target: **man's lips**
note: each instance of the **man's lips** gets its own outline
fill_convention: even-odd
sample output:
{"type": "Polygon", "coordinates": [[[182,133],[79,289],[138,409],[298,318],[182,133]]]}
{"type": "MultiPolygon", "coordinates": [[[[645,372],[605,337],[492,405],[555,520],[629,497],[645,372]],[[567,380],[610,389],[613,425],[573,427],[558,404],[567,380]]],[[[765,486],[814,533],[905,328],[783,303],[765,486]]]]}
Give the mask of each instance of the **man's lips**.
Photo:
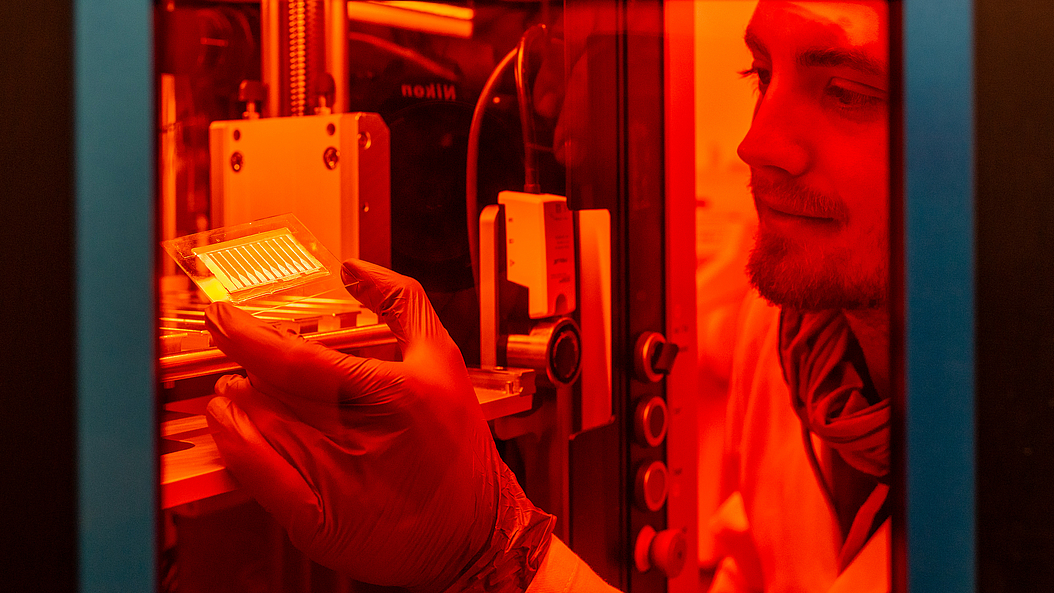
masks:
{"type": "Polygon", "coordinates": [[[759,210],[763,209],[774,216],[780,217],[801,219],[808,222],[827,223],[833,223],[837,220],[826,213],[807,210],[797,205],[782,204],[777,202],[773,203],[763,198],[755,196],[756,203],[759,207],[759,210]]]}
{"type": "Polygon", "coordinates": [[[848,221],[847,207],[835,196],[816,191],[797,179],[770,179],[752,168],[750,188],[759,216],[766,218],[771,223],[778,223],[786,225],[797,225],[806,224],[812,226],[835,227],[848,221]]]}

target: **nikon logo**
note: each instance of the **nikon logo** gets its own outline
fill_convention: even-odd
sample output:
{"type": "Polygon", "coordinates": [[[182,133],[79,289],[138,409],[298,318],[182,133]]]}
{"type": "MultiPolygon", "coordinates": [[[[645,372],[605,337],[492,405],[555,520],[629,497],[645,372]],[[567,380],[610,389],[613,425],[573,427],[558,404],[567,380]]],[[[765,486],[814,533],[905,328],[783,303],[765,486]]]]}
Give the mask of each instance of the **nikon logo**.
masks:
{"type": "Polygon", "coordinates": [[[433,99],[453,101],[457,99],[456,94],[456,87],[453,85],[432,83],[423,85],[421,84],[401,84],[401,95],[405,98],[428,99],[433,99]]]}

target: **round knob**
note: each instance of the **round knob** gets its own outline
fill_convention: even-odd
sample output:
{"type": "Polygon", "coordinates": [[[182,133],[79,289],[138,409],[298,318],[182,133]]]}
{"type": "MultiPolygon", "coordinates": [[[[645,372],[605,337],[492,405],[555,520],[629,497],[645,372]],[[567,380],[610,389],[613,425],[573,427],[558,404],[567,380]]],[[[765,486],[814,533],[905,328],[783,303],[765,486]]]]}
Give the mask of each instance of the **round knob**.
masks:
{"type": "Polygon", "coordinates": [[[669,578],[673,578],[679,575],[685,566],[687,555],[687,542],[684,532],[678,529],[666,529],[658,533],[654,538],[650,547],[649,555],[653,565],[669,578]]]}
{"type": "Polygon", "coordinates": [[[651,544],[656,535],[655,529],[649,525],[645,525],[637,535],[634,546],[634,560],[635,566],[639,572],[647,572],[652,566],[649,553],[651,544]]]}
{"type": "Polygon", "coordinates": [[[654,447],[659,446],[666,435],[668,424],[668,409],[663,399],[657,395],[638,403],[634,416],[634,434],[639,445],[654,447]]]}
{"type": "Polygon", "coordinates": [[[242,102],[261,102],[265,100],[267,96],[267,88],[262,82],[253,80],[241,80],[239,85],[238,100],[242,102]]]}
{"type": "Polygon", "coordinates": [[[549,367],[555,381],[564,384],[569,384],[575,380],[579,371],[581,358],[579,335],[572,325],[568,324],[560,327],[552,341],[552,345],[549,352],[549,367]]]}
{"type": "Polygon", "coordinates": [[[659,381],[670,372],[675,359],[679,351],[679,346],[666,340],[662,334],[652,331],[645,331],[639,335],[636,341],[634,351],[634,366],[637,380],[648,383],[654,383],[659,381]]]}
{"type": "Polygon", "coordinates": [[[666,500],[668,491],[668,470],[662,461],[655,460],[642,465],[637,472],[635,483],[635,501],[640,509],[646,511],[657,511],[661,509],[666,500]]]}
{"type": "Polygon", "coordinates": [[[676,529],[666,529],[657,533],[653,527],[647,525],[638,533],[634,547],[634,563],[638,571],[646,572],[653,567],[657,569],[668,578],[674,578],[682,572],[687,560],[687,541],[683,531],[676,529]]]}
{"type": "Polygon", "coordinates": [[[571,318],[564,317],[553,320],[545,320],[533,326],[528,335],[510,334],[507,339],[506,359],[509,367],[531,368],[537,371],[540,382],[548,386],[566,386],[577,380],[581,367],[581,340],[577,324],[571,318]]]}
{"type": "Polygon", "coordinates": [[[638,380],[648,383],[658,382],[663,376],[654,367],[654,361],[662,346],[666,341],[662,334],[652,331],[644,331],[637,339],[634,349],[634,368],[638,380]]]}

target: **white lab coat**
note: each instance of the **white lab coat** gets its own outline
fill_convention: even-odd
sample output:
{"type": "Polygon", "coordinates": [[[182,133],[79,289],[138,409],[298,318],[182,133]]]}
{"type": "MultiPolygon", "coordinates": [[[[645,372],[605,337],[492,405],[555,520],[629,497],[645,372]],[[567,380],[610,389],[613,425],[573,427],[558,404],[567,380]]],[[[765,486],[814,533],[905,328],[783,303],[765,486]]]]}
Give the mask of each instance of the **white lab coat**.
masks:
{"type": "Polygon", "coordinates": [[[888,520],[868,541],[842,573],[838,571],[838,556],[843,543],[836,517],[813,470],[803,442],[801,422],[792,408],[790,394],[780,365],[778,346],[779,310],[752,291],[742,310],[739,335],[734,352],[728,405],[724,467],[726,490],[731,492],[711,524],[717,533],[718,556],[722,556],[710,593],[742,593],[760,591],[768,593],[835,593],[843,591],[883,593],[890,590],[890,529],[888,520]]]}

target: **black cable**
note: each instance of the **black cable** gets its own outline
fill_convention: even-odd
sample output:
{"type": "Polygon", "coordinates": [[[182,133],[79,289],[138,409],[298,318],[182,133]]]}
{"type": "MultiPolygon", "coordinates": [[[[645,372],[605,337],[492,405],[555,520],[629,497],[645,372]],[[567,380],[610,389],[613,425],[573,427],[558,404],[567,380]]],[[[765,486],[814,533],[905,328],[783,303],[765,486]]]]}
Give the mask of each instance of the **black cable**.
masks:
{"type": "Polygon", "coordinates": [[[542,24],[536,24],[528,29],[521,37],[517,50],[517,64],[515,73],[520,120],[524,147],[524,170],[525,174],[524,193],[539,193],[540,189],[537,154],[532,111],[532,104],[527,81],[528,72],[527,61],[531,43],[537,37],[546,33],[546,26],[542,24]]]}
{"type": "Polygon", "coordinates": [[[519,112],[524,145],[525,193],[540,193],[540,187],[538,179],[537,145],[535,141],[531,102],[527,82],[527,56],[531,43],[537,37],[547,32],[545,24],[536,24],[525,31],[516,47],[504,56],[488,78],[475,105],[469,131],[466,168],[466,211],[470,253],[475,287],[478,294],[479,284],[478,190],[477,186],[479,146],[483,116],[487,105],[493,99],[492,95],[501,75],[515,57],[517,62],[515,72],[519,112]]]}
{"type": "Polygon", "coordinates": [[[483,87],[474,109],[469,131],[467,152],[466,175],[466,209],[470,254],[474,278],[474,284],[478,294],[479,286],[479,256],[477,180],[478,172],[478,156],[482,122],[486,106],[492,99],[492,95],[501,75],[517,55],[517,48],[506,54],[492,72],[483,87]]]}

